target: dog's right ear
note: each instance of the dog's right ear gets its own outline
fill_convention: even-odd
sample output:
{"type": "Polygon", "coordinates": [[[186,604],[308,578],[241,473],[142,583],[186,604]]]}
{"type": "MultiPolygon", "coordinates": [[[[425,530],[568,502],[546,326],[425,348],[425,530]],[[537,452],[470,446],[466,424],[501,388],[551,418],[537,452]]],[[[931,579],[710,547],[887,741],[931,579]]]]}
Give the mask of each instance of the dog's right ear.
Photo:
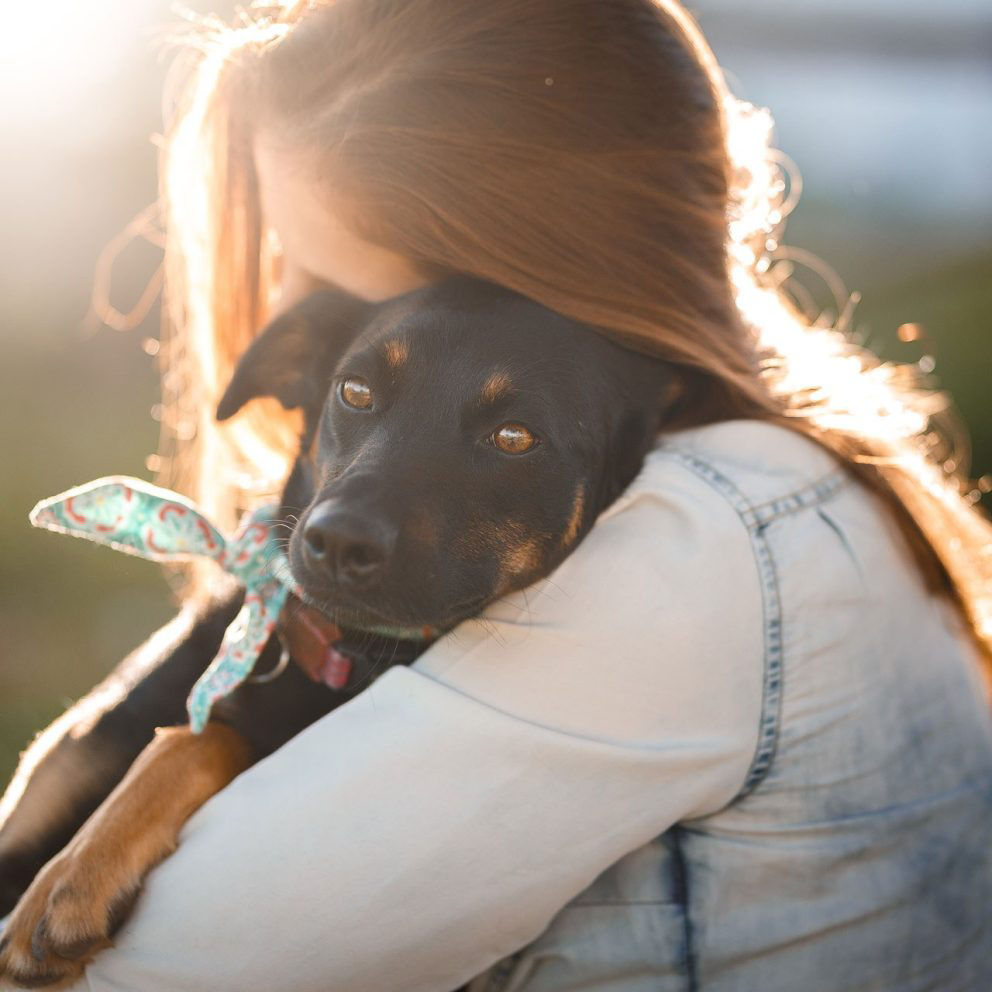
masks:
{"type": "Polygon", "coordinates": [[[340,357],[370,318],[374,305],[335,290],[322,290],[309,296],[276,318],[263,329],[238,362],[231,380],[218,404],[216,415],[218,420],[225,420],[236,414],[249,400],[262,396],[274,396],[286,409],[303,408],[308,425],[316,421],[325,400],[327,381],[340,357]]]}

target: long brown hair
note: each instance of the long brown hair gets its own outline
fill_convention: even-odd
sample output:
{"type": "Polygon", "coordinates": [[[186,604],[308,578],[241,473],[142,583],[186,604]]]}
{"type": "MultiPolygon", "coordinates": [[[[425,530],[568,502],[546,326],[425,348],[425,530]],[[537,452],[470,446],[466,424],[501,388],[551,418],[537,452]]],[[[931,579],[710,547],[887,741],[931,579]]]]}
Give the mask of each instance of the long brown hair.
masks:
{"type": "Polygon", "coordinates": [[[945,455],[938,424],[945,404],[902,367],[883,364],[832,327],[803,314],[785,291],[770,259],[791,195],[768,143],[770,118],[732,97],[699,30],[675,0],[287,0],[254,11],[231,28],[212,21],[198,26],[179,66],[163,154],[162,194],[167,220],[167,423],[184,429],[168,434],[171,477],[227,523],[259,493],[276,489],[285,473],[298,425],[274,404],[256,404],[228,427],[215,425],[212,410],[237,358],[263,323],[277,281],[279,252],[260,212],[251,138],[260,125],[311,156],[315,175],[353,232],[436,271],[461,271],[501,284],[674,363],[682,370],[686,396],[672,427],[743,417],[771,420],[808,436],[834,453],[885,502],[903,531],[931,588],[949,595],[966,616],[987,657],[992,656],[992,527],[977,511],[945,455]]]}

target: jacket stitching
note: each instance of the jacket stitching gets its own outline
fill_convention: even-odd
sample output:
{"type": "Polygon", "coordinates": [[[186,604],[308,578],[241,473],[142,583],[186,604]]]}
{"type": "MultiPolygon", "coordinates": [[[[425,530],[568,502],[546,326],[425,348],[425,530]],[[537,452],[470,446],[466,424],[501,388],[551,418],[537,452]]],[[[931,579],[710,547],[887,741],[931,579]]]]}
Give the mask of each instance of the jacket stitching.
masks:
{"type": "Polygon", "coordinates": [[[776,565],[765,533],[770,523],[806,508],[815,507],[837,496],[850,479],[844,469],[833,470],[796,491],[756,505],[752,504],[732,481],[710,463],[677,448],[669,448],[668,453],[722,495],[736,511],[750,534],[761,583],[764,618],[764,669],[762,706],[757,747],[742,788],[732,801],[740,800],[758,786],[768,774],[777,749],[781,712],[784,652],[781,596],[776,565]]]}
{"type": "Polygon", "coordinates": [[[846,472],[842,469],[837,469],[823,476],[806,486],[789,494],[751,507],[742,515],[748,526],[763,527],[782,517],[794,514],[803,509],[816,506],[828,501],[838,495],[844,487],[848,479],[846,472]]]}
{"type": "Polygon", "coordinates": [[[676,901],[680,904],[683,928],[682,955],[682,966],[686,980],[686,992],[698,992],[699,985],[698,977],[696,943],[689,901],[689,890],[688,867],[682,842],[683,830],[677,823],[668,833],[672,843],[671,848],[676,890],[676,901]]]}
{"type": "Polygon", "coordinates": [[[742,787],[731,802],[736,802],[755,788],[769,771],[774,755],[778,733],[782,678],[782,629],[781,602],[774,562],[755,508],[733,482],[710,464],[686,452],[675,450],[670,453],[681,464],[708,484],[729,502],[738,514],[749,533],[758,569],[762,592],[764,643],[764,664],[762,700],[756,749],[742,787]]]}

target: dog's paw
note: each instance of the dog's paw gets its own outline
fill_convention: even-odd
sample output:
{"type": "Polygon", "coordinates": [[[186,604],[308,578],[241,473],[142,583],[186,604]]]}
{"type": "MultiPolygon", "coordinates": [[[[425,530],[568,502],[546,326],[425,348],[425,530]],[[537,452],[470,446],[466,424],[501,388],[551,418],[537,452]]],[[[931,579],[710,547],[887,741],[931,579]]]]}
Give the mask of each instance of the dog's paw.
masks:
{"type": "Polygon", "coordinates": [[[0,980],[25,988],[57,988],[80,977],[86,964],[98,950],[110,944],[110,938],[134,901],[141,877],[130,877],[118,861],[112,862],[84,846],[75,849],[71,846],[45,866],[14,909],[0,940],[0,980]]]}
{"type": "Polygon", "coordinates": [[[239,734],[221,724],[210,724],[199,736],[182,727],[159,731],[112,794],[99,807],[68,846],[41,870],[13,911],[0,942],[0,979],[25,987],[55,987],[76,979],[95,952],[110,944],[110,938],[126,916],[147,873],[175,850],[180,829],[194,811],[251,763],[251,747],[239,734]]]}

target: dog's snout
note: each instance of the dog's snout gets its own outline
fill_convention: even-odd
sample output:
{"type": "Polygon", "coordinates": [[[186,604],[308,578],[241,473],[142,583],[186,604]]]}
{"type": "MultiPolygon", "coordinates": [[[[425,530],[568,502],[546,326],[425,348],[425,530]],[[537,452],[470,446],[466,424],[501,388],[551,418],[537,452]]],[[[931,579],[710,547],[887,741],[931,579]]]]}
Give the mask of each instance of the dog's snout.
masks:
{"type": "Polygon", "coordinates": [[[305,524],[302,539],[303,549],[309,566],[315,571],[327,573],[337,582],[355,587],[367,585],[378,577],[391,553],[394,540],[387,527],[370,518],[340,509],[329,501],[314,508],[305,524]]]}

